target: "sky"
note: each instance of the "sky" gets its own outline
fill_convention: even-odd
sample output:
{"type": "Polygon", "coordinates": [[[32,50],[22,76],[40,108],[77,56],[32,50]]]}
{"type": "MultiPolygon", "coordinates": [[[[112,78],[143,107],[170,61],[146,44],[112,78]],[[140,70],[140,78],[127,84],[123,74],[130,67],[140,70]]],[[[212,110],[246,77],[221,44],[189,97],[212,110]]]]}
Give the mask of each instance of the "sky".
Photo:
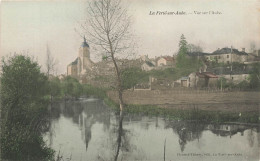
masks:
{"type": "MultiPolygon", "coordinates": [[[[232,46],[240,50],[245,47],[247,52],[249,52],[251,42],[255,44],[260,49],[260,0],[161,0],[124,0],[124,4],[128,5],[128,14],[132,16],[132,27],[135,38],[137,55],[147,55],[150,57],[165,55],[174,55],[178,50],[178,45],[181,34],[184,34],[188,43],[199,45],[203,48],[204,52],[212,52],[219,48],[228,47],[232,46]],[[160,12],[185,12],[185,15],[159,15],[160,12]],[[205,14],[195,14],[195,12],[202,12],[205,14]],[[212,11],[215,12],[222,14],[212,14],[212,11]],[[155,15],[151,15],[152,11],[155,15]]],[[[74,60],[75,60],[78,54],[78,50],[83,40],[79,34],[79,25],[86,17],[86,1],[76,0],[51,0],[47,1],[43,0],[27,1],[28,0],[12,1],[2,0],[0,3],[0,51],[1,57],[10,55],[10,53],[27,53],[37,59],[43,70],[45,69],[46,49],[47,43],[52,55],[58,61],[57,70],[60,74],[66,72],[66,66],[74,60]]],[[[99,61],[100,59],[91,48],[90,44],[91,59],[95,62],[99,61]]]]}

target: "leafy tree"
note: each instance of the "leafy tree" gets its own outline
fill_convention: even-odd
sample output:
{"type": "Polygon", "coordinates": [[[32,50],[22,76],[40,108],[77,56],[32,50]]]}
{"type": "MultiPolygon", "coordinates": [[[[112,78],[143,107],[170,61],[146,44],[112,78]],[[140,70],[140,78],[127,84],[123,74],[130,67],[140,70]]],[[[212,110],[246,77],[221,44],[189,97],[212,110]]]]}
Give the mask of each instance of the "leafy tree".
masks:
{"type": "Polygon", "coordinates": [[[60,80],[56,77],[50,80],[49,81],[49,92],[51,96],[52,97],[56,97],[61,95],[61,85],[60,80]]]}
{"type": "Polygon", "coordinates": [[[177,62],[176,64],[177,68],[185,68],[187,69],[192,68],[196,70],[197,70],[202,66],[202,62],[196,58],[195,57],[193,58],[188,57],[187,53],[189,48],[189,46],[184,35],[182,33],[179,43],[179,49],[177,57],[177,62]]]}
{"type": "Polygon", "coordinates": [[[255,89],[260,89],[260,63],[255,63],[253,66],[253,67],[250,73],[249,80],[250,84],[250,88],[255,89]]]}
{"type": "Polygon", "coordinates": [[[53,152],[50,148],[46,147],[41,134],[48,129],[47,108],[47,103],[44,99],[44,97],[47,93],[47,78],[44,74],[40,72],[40,68],[38,64],[29,57],[21,55],[15,55],[15,56],[2,60],[1,91],[1,148],[2,158],[14,160],[46,160],[53,157],[53,152]]]}
{"type": "Polygon", "coordinates": [[[179,44],[179,51],[177,57],[177,62],[176,66],[180,68],[182,68],[186,66],[187,64],[187,53],[188,49],[187,46],[187,42],[185,37],[182,33],[179,44]]]}
{"type": "Polygon", "coordinates": [[[187,48],[188,52],[203,52],[203,50],[199,45],[189,44],[188,43],[187,48]]]}
{"type": "Polygon", "coordinates": [[[67,76],[63,82],[62,81],[62,86],[63,92],[65,96],[69,96],[77,98],[81,95],[83,91],[83,87],[82,86],[77,79],[76,79],[72,77],[68,76],[68,78],[67,76]]]}
{"type": "Polygon", "coordinates": [[[149,78],[148,74],[140,69],[141,68],[132,67],[134,68],[129,68],[125,69],[122,73],[122,85],[124,89],[128,89],[134,87],[136,84],[144,82],[148,82],[149,78]]]}

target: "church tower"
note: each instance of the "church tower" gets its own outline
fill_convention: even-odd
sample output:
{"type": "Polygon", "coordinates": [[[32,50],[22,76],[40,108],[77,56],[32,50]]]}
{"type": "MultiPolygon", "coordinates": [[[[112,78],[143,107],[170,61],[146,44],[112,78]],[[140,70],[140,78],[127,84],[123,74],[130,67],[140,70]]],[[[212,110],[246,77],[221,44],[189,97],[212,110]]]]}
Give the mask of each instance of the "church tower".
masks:
{"type": "Polygon", "coordinates": [[[84,40],[81,45],[79,49],[78,62],[78,75],[84,74],[86,68],[90,68],[91,66],[90,54],[88,42],[87,44],[86,39],[84,35],[84,40]]]}

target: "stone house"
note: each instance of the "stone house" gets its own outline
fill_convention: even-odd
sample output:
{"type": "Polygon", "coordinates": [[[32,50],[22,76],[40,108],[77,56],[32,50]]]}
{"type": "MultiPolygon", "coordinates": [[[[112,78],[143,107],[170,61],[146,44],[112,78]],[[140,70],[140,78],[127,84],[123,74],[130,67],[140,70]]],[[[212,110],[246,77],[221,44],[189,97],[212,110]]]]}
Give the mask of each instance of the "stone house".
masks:
{"type": "Polygon", "coordinates": [[[219,49],[210,54],[205,54],[206,59],[209,61],[216,61],[218,63],[222,63],[229,64],[235,62],[242,63],[246,62],[248,57],[248,53],[245,52],[245,48],[242,49],[242,51],[238,51],[237,49],[229,48],[221,48],[223,49],[219,49]]]}
{"type": "Polygon", "coordinates": [[[190,81],[189,77],[181,77],[181,78],[176,81],[175,80],[174,87],[179,87],[177,86],[184,87],[189,87],[190,81]]]}
{"type": "Polygon", "coordinates": [[[246,62],[250,59],[252,59],[256,56],[253,56],[245,52],[245,48],[242,48],[242,51],[238,51],[237,49],[229,48],[221,48],[223,49],[219,49],[211,53],[195,52],[190,52],[186,54],[190,57],[193,57],[204,60],[210,61],[214,61],[218,63],[230,64],[231,63],[235,62],[242,63],[246,62]]]}
{"type": "Polygon", "coordinates": [[[187,82],[187,87],[192,87],[192,88],[196,87],[201,88],[207,87],[205,88],[213,88],[217,86],[218,76],[210,72],[196,72],[191,73],[188,77],[189,78],[187,82]]]}
{"type": "Polygon", "coordinates": [[[143,71],[149,71],[155,68],[155,63],[154,62],[146,61],[142,64],[142,66],[141,67],[143,71]]]}
{"type": "Polygon", "coordinates": [[[174,65],[174,58],[169,56],[165,56],[167,57],[162,57],[158,59],[157,64],[157,66],[170,66],[174,65]]]}
{"type": "Polygon", "coordinates": [[[215,73],[219,78],[225,78],[226,80],[234,83],[237,84],[243,81],[248,81],[250,71],[252,70],[252,67],[251,67],[247,65],[240,65],[242,66],[234,67],[233,68],[232,72],[230,67],[219,67],[208,69],[208,73],[209,72],[215,73]]]}

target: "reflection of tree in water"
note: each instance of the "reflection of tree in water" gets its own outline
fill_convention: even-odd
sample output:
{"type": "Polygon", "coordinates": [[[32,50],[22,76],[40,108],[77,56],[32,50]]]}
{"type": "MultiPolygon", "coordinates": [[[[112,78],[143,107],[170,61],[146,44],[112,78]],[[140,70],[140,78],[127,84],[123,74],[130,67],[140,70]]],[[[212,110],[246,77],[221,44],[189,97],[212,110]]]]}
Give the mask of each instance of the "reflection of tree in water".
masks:
{"type": "MultiPolygon", "coordinates": [[[[99,154],[97,159],[100,160],[125,160],[127,159],[132,160],[136,160],[137,157],[140,161],[141,156],[135,156],[134,152],[138,148],[132,144],[131,143],[131,139],[133,135],[133,133],[129,130],[123,128],[125,116],[121,113],[116,113],[115,117],[112,121],[112,125],[109,130],[109,134],[107,140],[102,142],[102,145],[100,145],[99,154]],[[131,157],[135,157],[135,159],[128,159],[131,157]]],[[[139,155],[141,154],[136,154],[139,155]]]]}
{"type": "Polygon", "coordinates": [[[204,130],[205,126],[206,125],[198,122],[187,122],[183,121],[179,122],[175,121],[173,122],[167,122],[166,124],[166,128],[172,128],[175,134],[176,133],[179,137],[179,143],[181,151],[183,152],[188,141],[189,142],[197,139],[199,141],[200,137],[201,139],[202,131],[204,130]]]}
{"type": "Polygon", "coordinates": [[[250,129],[247,134],[247,137],[248,143],[250,147],[253,147],[254,143],[254,138],[255,140],[254,136],[253,129],[250,129]]]}

